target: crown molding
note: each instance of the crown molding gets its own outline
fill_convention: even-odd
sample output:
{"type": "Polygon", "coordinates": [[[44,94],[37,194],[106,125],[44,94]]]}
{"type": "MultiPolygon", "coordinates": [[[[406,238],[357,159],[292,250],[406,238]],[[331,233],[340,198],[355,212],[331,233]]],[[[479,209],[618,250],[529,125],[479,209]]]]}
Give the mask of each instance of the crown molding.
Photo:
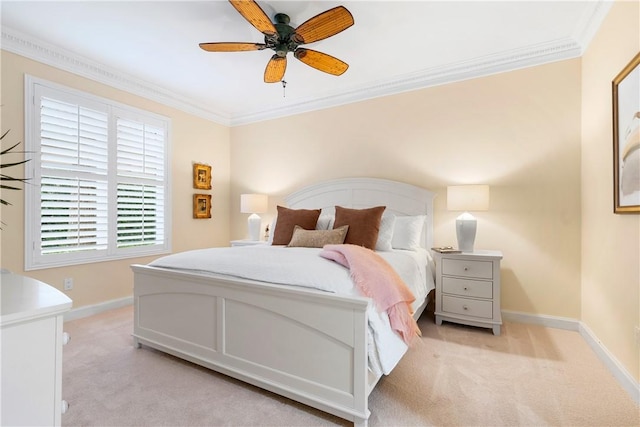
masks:
{"type": "Polygon", "coordinates": [[[585,10],[574,31],[572,36],[582,47],[582,53],[583,55],[609,12],[615,0],[599,0],[587,3],[588,9],[585,10]]]}
{"type": "Polygon", "coordinates": [[[231,121],[231,126],[236,126],[342,105],[426,88],[490,75],[578,57],[582,54],[582,46],[574,40],[567,38],[492,55],[485,56],[466,61],[433,68],[374,82],[346,91],[331,93],[322,98],[307,99],[286,107],[269,107],[233,117],[231,121]]]}
{"type": "Polygon", "coordinates": [[[328,94],[320,99],[307,99],[286,107],[271,107],[234,116],[231,121],[231,126],[235,126],[297,114],[400,93],[490,75],[582,56],[600,27],[615,0],[597,0],[588,3],[589,7],[583,14],[570,37],[489,56],[481,57],[468,61],[425,70],[376,82],[345,92],[328,94]]]}
{"type": "Polygon", "coordinates": [[[81,76],[130,93],[226,126],[231,126],[230,116],[222,112],[213,111],[204,106],[197,104],[185,97],[143,80],[121,72],[105,65],[56,46],[47,43],[4,26],[1,33],[2,49],[28,58],[81,76]]]}
{"type": "Polygon", "coordinates": [[[2,27],[2,49],[9,51],[160,103],[223,125],[231,127],[293,115],[401,93],[515,70],[578,57],[585,51],[613,4],[613,0],[601,0],[590,3],[591,7],[581,17],[571,37],[477,58],[376,81],[344,91],[328,93],[321,98],[306,98],[285,107],[273,105],[234,115],[227,112],[215,111],[188,98],[60,48],[32,38],[6,27],[2,27]]]}

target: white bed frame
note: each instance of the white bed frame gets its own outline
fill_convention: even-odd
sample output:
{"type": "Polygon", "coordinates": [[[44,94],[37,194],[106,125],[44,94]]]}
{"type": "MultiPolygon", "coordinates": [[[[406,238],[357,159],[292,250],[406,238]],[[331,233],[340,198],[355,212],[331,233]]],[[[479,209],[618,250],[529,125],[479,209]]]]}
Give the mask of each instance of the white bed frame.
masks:
{"type": "MultiPolygon", "coordinates": [[[[136,346],[146,345],[351,421],[366,426],[369,415],[368,396],[379,379],[368,370],[367,351],[367,307],[370,301],[363,297],[348,297],[305,288],[299,288],[225,277],[212,277],[142,265],[134,265],[134,340],[136,346]]],[[[432,242],[434,193],[405,183],[371,178],[348,178],[321,183],[307,187],[285,198],[290,208],[322,208],[329,211],[336,205],[353,208],[363,208],[382,205],[396,215],[427,215],[423,244],[430,249],[432,242]]],[[[419,317],[426,305],[426,300],[414,316],[419,317]]]]}

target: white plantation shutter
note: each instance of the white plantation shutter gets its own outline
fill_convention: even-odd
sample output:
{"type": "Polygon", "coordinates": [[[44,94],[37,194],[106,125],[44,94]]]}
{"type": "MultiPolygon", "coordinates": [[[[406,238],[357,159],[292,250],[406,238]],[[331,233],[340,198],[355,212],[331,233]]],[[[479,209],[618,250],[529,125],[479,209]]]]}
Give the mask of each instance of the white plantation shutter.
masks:
{"type": "Polygon", "coordinates": [[[108,117],[106,113],[43,97],[41,102],[40,119],[40,129],[41,213],[40,217],[42,254],[96,250],[106,250],[108,242],[107,166],[108,154],[108,117]]]}
{"type": "Polygon", "coordinates": [[[117,243],[118,247],[126,247],[150,244],[161,244],[164,240],[164,205],[165,201],[164,192],[165,169],[164,129],[150,125],[118,117],[116,125],[117,131],[117,173],[118,177],[117,188],[117,243]]]}
{"type": "Polygon", "coordinates": [[[25,270],[162,253],[170,251],[168,232],[170,228],[168,160],[168,119],[36,79],[27,76],[27,98],[33,102],[27,107],[26,150],[39,154],[25,166],[33,184],[26,187],[26,243],[25,270]]]}

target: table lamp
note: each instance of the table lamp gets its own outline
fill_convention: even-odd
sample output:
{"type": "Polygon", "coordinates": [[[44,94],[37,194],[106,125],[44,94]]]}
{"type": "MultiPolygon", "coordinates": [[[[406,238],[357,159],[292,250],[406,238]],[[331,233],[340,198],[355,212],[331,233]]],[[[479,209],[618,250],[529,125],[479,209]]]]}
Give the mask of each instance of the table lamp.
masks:
{"type": "Polygon", "coordinates": [[[249,240],[257,241],[259,239],[261,223],[261,218],[256,214],[266,212],[268,207],[268,200],[267,195],[259,194],[241,194],[241,213],[248,213],[252,214],[248,218],[248,230],[249,240]]]}
{"type": "Polygon", "coordinates": [[[477,229],[477,221],[468,211],[486,211],[489,207],[489,185],[458,185],[456,186],[447,186],[447,209],[451,211],[463,211],[465,212],[456,218],[456,229],[458,244],[458,249],[464,252],[473,252],[474,243],[477,229]]]}

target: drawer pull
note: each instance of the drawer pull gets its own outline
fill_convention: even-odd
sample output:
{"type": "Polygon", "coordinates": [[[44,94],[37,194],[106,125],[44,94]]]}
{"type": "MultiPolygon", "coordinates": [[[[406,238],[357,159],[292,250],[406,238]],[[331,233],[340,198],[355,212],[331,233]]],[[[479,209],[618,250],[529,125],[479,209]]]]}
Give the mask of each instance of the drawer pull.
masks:
{"type": "Polygon", "coordinates": [[[468,291],[468,287],[464,287],[464,290],[467,291],[468,291]]]}
{"type": "Polygon", "coordinates": [[[463,305],[463,309],[466,310],[468,310],[468,306],[467,305],[463,305]]]}
{"type": "Polygon", "coordinates": [[[469,269],[469,267],[465,266],[464,269],[464,271],[468,271],[469,269]]]}

